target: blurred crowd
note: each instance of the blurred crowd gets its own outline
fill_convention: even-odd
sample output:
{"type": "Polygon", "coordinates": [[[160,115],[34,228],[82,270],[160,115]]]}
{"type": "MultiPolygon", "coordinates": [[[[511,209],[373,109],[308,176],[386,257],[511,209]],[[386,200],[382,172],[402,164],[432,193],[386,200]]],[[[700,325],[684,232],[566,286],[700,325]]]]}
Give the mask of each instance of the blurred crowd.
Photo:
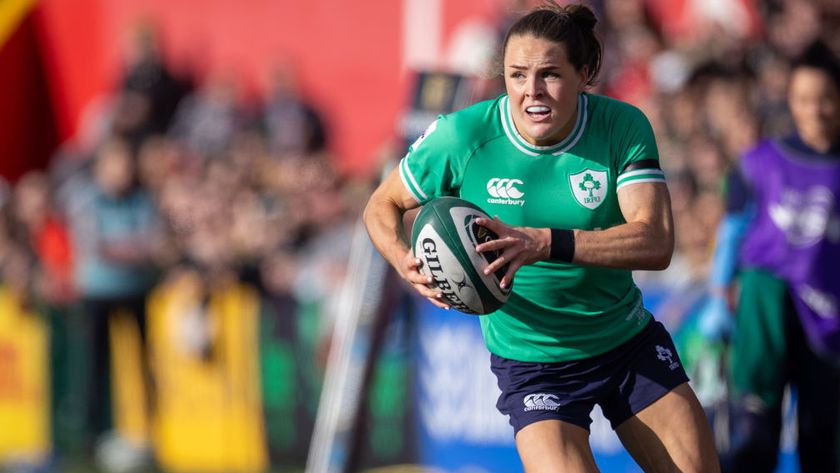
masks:
{"type": "Polygon", "coordinates": [[[69,143],[56,153],[48,170],[35,170],[25,175],[4,191],[0,221],[0,266],[4,271],[3,283],[24,289],[35,299],[59,303],[87,297],[107,297],[142,294],[177,266],[198,268],[209,277],[246,277],[268,292],[288,292],[300,257],[317,258],[320,253],[345,252],[338,244],[318,242],[354,218],[365,196],[336,171],[327,146],[327,131],[322,116],[298,95],[292,69],[277,68],[270,93],[261,104],[243,102],[236,76],[214,75],[196,86],[189,78],[175,77],[161,60],[152,30],[142,29],[136,35],[121,84],[82,133],[84,139],[69,143]]]}
{"type": "Polygon", "coordinates": [[[652,122],[671,194],[676,230],[676,252],[670,268],[665,273],[637,275],[641,282],[650,278],[675,286],[703,284],[707,281],[717,226],[724,209],[723,196],[726,172],[759,137],[779,137],[792,131],[792,122],[786,107],[787,64],[819,37],[840,53],[840,4],[826,0],[774,0],[715,2],[679,2],[632,0],[602,1],[604,25],[605,60],[601,85],[602,92],[639,106],[652,122]]]}
{"type": "MultiPolygon", "coordinates": [[[[245,283],[282,312],[277,316],[291,319],[302,305],[314,306],[312,316],[329,320],[330,309],[343,278],[352,226],[365,201],[367,185],[338,174],[329,150],[327,124],[322,114],[300,96],[293,69],[282,64],[273,71],[270,92],[259,102],[246,99],[237,76],[220,73],[196,83],[192,78],[177,76],[162,59],[153,28],[142,26],[132,36],[120,87],[101,101],[77,138],[58,149],[48,169],[31,171],[0,192],[0,281],[20,302],[25,310],[48,315],[63,328],[52,332],[80,332],[93,351],[81,364],[93,367],[92,375],[80,381],[66,378],[85,375],[77,372],[52,377],[69,392],[70,400],[54,394],[56,430],[63,430],[70,449],[89,453],[97,435],[111,427],[107,404],[110,390],[103,374],[109,370],[108,317],[118,310],[130,310],[145,337],[146,301],[152,290],[190,273],[200,281],[198,301],[229,285],[245,283]]],[[[199,353],[210,351],[213,340],[209,317],[198,317],[181,343],[199,353]]],[[[59,358],[79,348],[72,333],[53,333],[53,364],[67,363],[59,358]]],[[[315,357],[323,357],[325,347],[314,347],[315,357]]]]}
{"type": "MultiPolygon", "coordinates": [[[[177,74],[162,60],[153,29],[139,29],[133,38],[120,85],[87,124],[81,138],[60,148],[48,169],[30,172],[0,192],[0,273],[3,285],[21,296],[22,305],[43,312],[101,314],[123,306],[137,311],[142,331],[143,302],[153,288],[186,271],[198,275],[207,292],[232,281],[247,282],[267,298],[319,303],[315,316],[327,321],[346,268],[350,233],[373,183],[339,174],[329,147],[329,129],[323,114],[302,96],[292,67],[276,67],[270,91],[261,101],[246,100],[235,75],[219,73],[197,82],[177,74]]],[[[785,104],[786,62],[819,35],[840,52],[840,4],[829,0],[686,1],[650,0],[594,0],[606,53],[597,91],[638,105],[652,121],[671,193],[678,247],[670,269],[663,274],[639,274],[641,280],[665,281],[676,288],[706,282],[717,223],[724,210],[721,195],[725,172],[758,137],[788,132],[791,126],[785,104]]],[[[485,97],[500,92],[499,85],[488,87],[485,79],[481,86],[485,97]]],[[[509,2],[511,16],[533,2],[509,2]]]]}

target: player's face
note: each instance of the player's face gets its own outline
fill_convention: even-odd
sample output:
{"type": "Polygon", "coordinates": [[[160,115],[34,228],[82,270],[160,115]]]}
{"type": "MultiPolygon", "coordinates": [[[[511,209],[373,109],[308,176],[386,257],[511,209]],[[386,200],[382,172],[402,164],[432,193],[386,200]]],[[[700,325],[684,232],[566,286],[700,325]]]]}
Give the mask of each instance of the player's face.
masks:
{"type": "Polygon", "coordinates": [[[825,151],[837,138],[840,133],[840,93],[828,74],[818,69],[803,67],[799,67],[792,73],[789,86],[788,96],[789,106],[797,131],[804,141],[818,150],[825,151]]]}
{"type": "Polygon", "coordinates": [[[559,143],[572,131],[576,119],[578,94],[583,91],[586,83],[585,71],[578,71],[568,60],[565,45],[529,35],[509,37],[504,58],[504,73],[506,90],[509,96],[512,118],[520,134],[529,142],[535,145],[544,146],[559,143]]]}

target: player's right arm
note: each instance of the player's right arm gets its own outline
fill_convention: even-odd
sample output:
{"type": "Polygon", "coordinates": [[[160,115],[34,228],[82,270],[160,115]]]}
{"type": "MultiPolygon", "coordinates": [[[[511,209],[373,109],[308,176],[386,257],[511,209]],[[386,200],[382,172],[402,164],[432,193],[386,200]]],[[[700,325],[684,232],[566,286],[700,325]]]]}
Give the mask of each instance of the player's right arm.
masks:
{"type": "Polygon", "coordinates": [[[448,305],[442,302],[442,294],[439,290],[431,288],[432,277],[422,275],[419,271],[422,261],[414,255],[403,222],[403,215],[406,211],[416,208],[420,205],[413,195],[404,185],[399,174],[399,169],[395,167],[372,194],[364,210],[363,219],[372,242],[379,252],[397,271],[402,278],[410,284],[423,296],[439,307],[449,309],[448,305]]]}

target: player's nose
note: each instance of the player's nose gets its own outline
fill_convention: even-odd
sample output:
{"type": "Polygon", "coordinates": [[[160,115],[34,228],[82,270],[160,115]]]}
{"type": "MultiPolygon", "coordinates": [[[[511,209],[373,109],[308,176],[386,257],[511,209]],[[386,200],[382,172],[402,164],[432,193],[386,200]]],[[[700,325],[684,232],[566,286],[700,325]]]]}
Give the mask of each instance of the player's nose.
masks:
{"type": "Polygon", "coordinates": [[[533,76],[527,80],[525,90],[526,96],[531,97],[538,97],[542,95],[542,86],[541,81],[539,81],[537,77],[533,76]]]}

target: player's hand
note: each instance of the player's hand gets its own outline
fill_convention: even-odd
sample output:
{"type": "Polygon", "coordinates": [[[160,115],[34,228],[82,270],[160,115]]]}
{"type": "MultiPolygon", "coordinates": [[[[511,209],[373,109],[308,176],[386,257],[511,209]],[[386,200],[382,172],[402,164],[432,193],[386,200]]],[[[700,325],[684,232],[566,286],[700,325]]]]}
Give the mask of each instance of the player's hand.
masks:
{"type": "Polygon", "coordinates": [[[422,260],[416,257],[410,249],[403,258],[400,265],[397,269],[401,277],[410,284],[421,295],[429,300],[438,307],[448,310],[450,307],[442,293],[433,283],[433,277],[421,274],[419,270],[422,265],[422,260]]]}
{"type": "Polygon", "coordinates": [[[494,232],[499,238],[481,244],[476,247],[477,252],[500,251],[501,255],[484,270],[485,274],[490,274],[509,264],[508,269],[500,282],[501,288],[509,288],[516,272],[522,266],[546,259],[550,256],[550,230],[527,227],[511,227],[495,217],[491,219],[483,218],[476,219],[476,224],[483,226],[494,232]]]}

